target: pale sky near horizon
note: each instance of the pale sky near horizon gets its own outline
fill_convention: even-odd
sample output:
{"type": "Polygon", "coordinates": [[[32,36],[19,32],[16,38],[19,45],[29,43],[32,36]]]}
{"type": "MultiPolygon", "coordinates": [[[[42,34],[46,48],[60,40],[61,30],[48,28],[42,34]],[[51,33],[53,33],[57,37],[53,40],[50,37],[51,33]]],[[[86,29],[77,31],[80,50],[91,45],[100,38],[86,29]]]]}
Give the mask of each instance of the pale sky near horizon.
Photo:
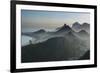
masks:
{"type": "Polygon", "coordinates": [[[66,24],[71,26],[74,22],[78,22],[82,24],[82,23],[87,22],[85,23],[90,23],[90,13],[82,12],[67,12],[53,11],[46,11],[32,10],[21,10],[21,19],[22,31],[26,30],[27,32],[27,29],[35,29],[33,30],[38,29],[56,29],[58,27],[63,26],[64,23],[66,23],[66,24]]]}

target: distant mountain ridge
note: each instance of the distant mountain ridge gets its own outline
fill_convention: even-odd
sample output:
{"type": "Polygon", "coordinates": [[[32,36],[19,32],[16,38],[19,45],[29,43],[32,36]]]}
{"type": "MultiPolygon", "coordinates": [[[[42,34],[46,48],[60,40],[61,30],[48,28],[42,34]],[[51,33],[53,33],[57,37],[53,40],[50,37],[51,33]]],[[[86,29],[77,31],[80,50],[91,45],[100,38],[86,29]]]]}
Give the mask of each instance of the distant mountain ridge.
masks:
{"type": "Polygon", "coordinates": [[[57,31],[52,32],[48,32],[43,29],[38,30],[38,31],[26,33],[22,33],[22,35],[25,35],[30,36],[36,39],[34,40],[36,41],[32,41],[31,44],[25,45],[27,46],[22,46],[21,51],[21,60],[22,58],[21,62],[40,62],[51,61],[55,61],[72,60],[79,60],[90,59],[89,56],[90,56],[89,52],[90,54],[89,47],[91,47],[87,44],[91,44],[89,42],[90,38],[89,34],[86,29],[87,29],[89,30],[90,26],[90,25],[86,23],[82,23],[84,24],[82,25],[77,22],[75,23],[74,23],[72,27],[69,26],[65,24],[57,29],[57,31]],[[74,30],[77,28],[79,30],[78,32],[74,30]],[[83,28],[87,27],[88,28],[84,29],[83,28]],[[88,53],[87,51],[88,49],[88,53]]]}
{"type": "MultiPolygon", "coordinates": [[[[67,32],[71,31],[78,32],[82,30],[86,31],[88,33],[90,29],[90,25],[87,23],[79,24],[81,23],[76,22],[74,23],[73,24],[71,28],[69,25],[65,24],[61,27],[57,28],[57,29],[56,33],[60,33],[67,32]]],[[[23,35],[27,35],[32,36],[33,35],[45,33],[50,33],[44,30],[45,29],[41,29],[39,30],[38,30],[34,32],[22,33],[23,35]]],[[[55,32],[50,32],[53,33],[55,32]]]]}
{"type": "Polygon", "coordinates": [[[32,33],[34,33],[38,34],[47,32],[43,29],[41,29],[39,30],[32,33]]]}
{"type": "Polygon", "coordinates": [[[75,22],[74,24],[73,22],[72,28],[77,30],[81,29],[81,24],[77,22],[75,22]]]}
{"type": "Polygon", "coordinates": [[[76,31],[84,30],[89,33],[90,31],[90,24],[86,23],[81,24],[77,22],[75,22],[74,24],[73,22],[72,29],[74,29],[76,31]]]}
{"type": "MultiPolygon", "coordinates": [[[[69,32],[75,35],[77,35],[78,38],[78,36],[81,37],[85,37],[89,36],[88,32],[85,30],[83,30],[83,29],[78,32],[77,33],[74,29],[73,31],[73,27],[71,28],[69,25],[65,24],[63,26],[59,27],[60,28],[56,31],[52,32],[47,31],[49,32],[45,31],[47,30],[41,29],[34,32],[22,33],[22,35],[31,36],[29,37],[33,37],[37,40],[34,41],[34,43],[37,42],[37,43],[41,41],[41,42],[44,41],[45,41],[50,38],[60,36],[67,36],[65,35],[69,32]],[[43,39],[44,39],[44,40],[43,41],[43,39]]],[[[77,22],[74,24],[72,25],[75,26],[79,25],[78,26],[78,27],[82,26],[77,22]]],[[[86,23],[83,25],[86,26],[86,23]]]]}
{"type": "Polygon", "coordinates": [[[90,35],[84,30],[82,30],[78,32],[80,35],[90,35]]]}

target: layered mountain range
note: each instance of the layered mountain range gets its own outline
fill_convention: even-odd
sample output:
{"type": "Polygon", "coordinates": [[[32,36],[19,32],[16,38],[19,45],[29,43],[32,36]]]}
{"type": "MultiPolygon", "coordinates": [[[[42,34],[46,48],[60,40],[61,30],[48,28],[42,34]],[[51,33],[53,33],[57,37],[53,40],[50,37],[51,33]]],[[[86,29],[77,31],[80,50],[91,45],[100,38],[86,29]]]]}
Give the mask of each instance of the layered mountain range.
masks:
{"type": "Polygon", "coordinates": [[[88,23],[83,23],[82,25],[77,22],[75,23],[74,23],[72,27],[69,26],[65,24],[61,27],[59,27],[56,31],[52,32],[48,32],[43,29],[37,30],[39,31],[24,33],[21,34],[23,35],[30,36],[36,39],[35,41],[30,40],[32,41],[31,45],[30,42],[28,45],[22,46],[22,56],[21,54],[22,58],[22,62],[39,62],[50,61],[54,61],[71,60],[80,60],[89,59],[90,55],[88,53],[88,55],[86,54],[87,57],[83,57],[83,54],[84,56],[86,52],[90,50],[90,39],[89,30],[90,28],[88,23]]]}
{"type": "Polygon", "coordinates": [[[90,33],[90,24],[86,23],[81,24],[77,22],[75,22],[74,24],[73,22],[72,29],[76,31],[84,30],[89,33],[90,33]]]}

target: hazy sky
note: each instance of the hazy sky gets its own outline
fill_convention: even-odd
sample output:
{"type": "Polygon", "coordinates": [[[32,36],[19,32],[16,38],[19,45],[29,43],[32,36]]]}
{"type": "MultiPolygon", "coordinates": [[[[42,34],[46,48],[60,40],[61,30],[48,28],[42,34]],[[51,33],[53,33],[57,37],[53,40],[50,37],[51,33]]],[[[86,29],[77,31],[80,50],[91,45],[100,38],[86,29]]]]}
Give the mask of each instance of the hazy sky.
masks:
{"type": "Polygon", "coordinates": [[[90,14],[88,13],[84,13],[80,12],[82,13],[76,12],[62,12],[58,11],[60,12],[52,11],[45,11],[31,10],[21,10],[21,17],[22,31],[27,31],[29,29],[34,29],[32,30],[39,29],[44,29],[42,28],[49,29],[54,29],[61,26],[65,23],[68,25],[71,25],[75,22],[84,23],[85,22],[90,23],[90,14]]]}

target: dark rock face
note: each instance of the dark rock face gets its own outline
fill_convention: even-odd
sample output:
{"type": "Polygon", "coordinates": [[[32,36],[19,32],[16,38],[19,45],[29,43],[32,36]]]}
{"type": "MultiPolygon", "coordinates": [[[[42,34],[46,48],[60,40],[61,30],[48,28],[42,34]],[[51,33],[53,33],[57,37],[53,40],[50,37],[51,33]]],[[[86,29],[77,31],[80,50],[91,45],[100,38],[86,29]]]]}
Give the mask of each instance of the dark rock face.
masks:
{"type": "Polygon", "coordinates": [[[88,50],[84,55],[79,58],[79,60],[83,60],[90,59],[90,51],[88,50]]]}
{"type": "Polygon", "coordinates": [[[68,25],[64,24],[57,32],[67,32],[72,30],[68,25]]]}

